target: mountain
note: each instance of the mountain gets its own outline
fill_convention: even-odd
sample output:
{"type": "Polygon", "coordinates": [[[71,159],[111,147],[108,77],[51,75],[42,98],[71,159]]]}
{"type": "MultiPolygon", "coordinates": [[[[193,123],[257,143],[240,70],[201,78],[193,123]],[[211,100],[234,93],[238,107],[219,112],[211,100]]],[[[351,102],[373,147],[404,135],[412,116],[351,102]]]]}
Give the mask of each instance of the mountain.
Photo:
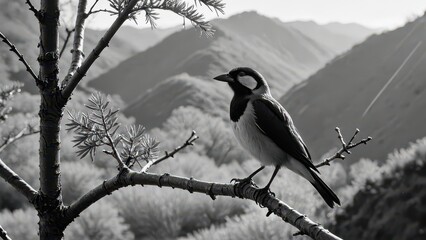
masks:
{"type": "MultiPolygon", "coordinates": [[[[154,119],[150,116],[157,115],[158,108],[154,109],[148,107],[157,104],[161,106],[171,105],[166,109],[170,109],[178,103],[190,102],[203,109],[210,109],[193,99],[191,91],[200,86],[191,86],[191,90],[183,92],[179,91],[169,91],[177,87],[175,82],[165,80],[186,72],[189,76],[206,80],[202,88],[211,89],[216,89],[217,83],[211,80],[212,77],[238,66],[250,66],[260,71],[267,79],[275,96],[279,97],[293,85],[306,78],[320,68],[328,61],[343,51],[343,48],[334,49],[324,44],[325,40],[317,41],[304,33],[275,19],[271,19],[253,12],[246,12],[226,19],[219,19],[212,22],[216,31],[213,38],[199,37],[199,32],[193,29],[189,29],[174,33],[155,46],[128,59],[120,64],[115,68],[90,82],[89,86],[108,93],[118,94],[130,104],[125,113],[136,117],[137,121],[147,126],[159,126],[170,113],[163,110],[162,118],[154,119]],[[162,102],[158,97],[152,96],[153,93],[167,96],[168,102],[162,102]],[[148,99],[156,99],[161,102],[148,102],[148,99]],[[163,84],[173,84],[168,87],[163,84]],[[174,98],[180,100],[175,102],[174,98]]],[[[229,103],[229,97],[224,97],[220,99],[213,97],[223,105],[229,103]]],[[[205,93],[204,97],[209,99],[209,91],[204,89],[198,89],[205,93]]],[[[222,91],[227,91],[226,86],[219,84],[222,91]]],[[[337,34],[331,34],[329,30],[323,31],[337,38],[337,34]]]]}
{"type": "MultiPolygon", "coordinates": [[[[423,16],[399,29],[370,37],[364,42],[356,46],[349,52],[333,61],[301,84],[297,85],[286,94],[280,101],[292,115],[295,123],[301,132],[314,157],[317,158],[335,146],[339,146],[339,142],[333,129],[338,125],[343,131],[344,135],[348,138],[356,128],[360,128],[362,132],[358,135],[365,136],[369,135],[373,137],[373,141],[366,146],[359,147],[349,158],[357,160],[362,157],[373,159],[386,159],[386,155],[394,149],[406,146],[408,142],[413,141],[426,135],[426,129],[423,125],[426,121],[426,83],[425,79],[426,73],[426,54],[426,17],[423,16]],[[388,85],[367,114],[363,117],[363,113],[385,85],[388,85]],[[388,84],[389,79],[393,80],[388,84]]],[[[343,164],[351,164],[350,160],[346,160],[343,164]]]]}
{"type": "Polygon", "coordinates": [[[302,32],[311,38],[319,42],[324,46],[329,49],[329,51],[335,52],[336,55],[344,52],[351,48],[355,43],[359,43],[363,41],[370,35],[379,30],[370,29],[358,24],[352,23],[348,24],[336,23],[338,22],[320,25],[312,21],[295,21],[291,22],[282,23],[293,28],[302,32]]]}
{"type": "MultiPolygon", "coordinates": [[[[35,72],[37,72],[37,59],[39,51],[37,47],[39,40],[39,26],[32,13],[28,9],[24,1],[14,1],[0,0],[0,21],[2,24],[0,31],[15,45],[32,67],[35,72]]],[[[109,48],[105,49],[101,56],[94,64],[87,74],[87,79],[93,78],[115,66],[123,60],[155,44],[171,33],[177,30],[177,28],[151,30],[150,28],[144,29],[138,29],[126,26],[118,31],[116,35],[110,43],[109,48]]],[[[15,55],[11,53],[6,45],[2,43],[0,47],[0,54],[5,57],[0,59],[0,76],[2,76],[2,81],[11,80],[21,81],[25,83],[24,90],[34,93],[39,92],[33,81],[15,55]]],[[[87,55],[91,51],[102,36],[105,31],[86,29],[84,51],[87,55]]],[[[61,76],[65,76],[71,57],[70,49],[72,44],[72,37],[60,62],[61,76]]],[[[65,37],[65,30],[60,29],[60,46],[61,48],[65,37]]]]}

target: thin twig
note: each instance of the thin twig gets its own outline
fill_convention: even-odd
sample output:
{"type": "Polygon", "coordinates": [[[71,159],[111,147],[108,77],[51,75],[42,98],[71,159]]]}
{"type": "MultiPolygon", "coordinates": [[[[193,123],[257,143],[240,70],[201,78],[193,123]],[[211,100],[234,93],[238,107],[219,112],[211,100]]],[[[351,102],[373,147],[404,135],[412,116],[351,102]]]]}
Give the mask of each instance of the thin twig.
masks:
{"type": "Polygon", "coordinates": [[[65,28],[67,35],[65,39],[59,55],[59,58],[61,58],[67,46],[69,40],[72,34],[75,30],[75,28],[71,29],[67,28],[66,29],[65,28]]]}
{"type": "Polygon", "coordinates": [[[127,168],[120,156],[120,155],[117,149],[110,133],[108,129],[105,117],[104,112],[102,108],[100,108],[101,112],[102,125],[104,129],[106,136],[107,139],[112,150],[112,154],[111,154],[117,161],[119,165],[119,168],[122,170],[126,168],[127,168]]]}
{"type": "Polygon", "coordinates": [[[1,225],[0,226],[0,238],[3,240],[12,240],[8,235],[6,231],[3,229],[1,225]]]}
{"type": "Polygon", "coordinates": [[[89,16],[91,14],[94,8],[97,4],[99,1],[100,0],[96,0],[90,8],[88,14],[89,16]]]}
{"type": "Polygon", "coordinates": [[[339,139],[342,145],[342,146],[334,155],[315,165],[318,168],[326,165],[330,165],[330,162],[336,159],[340,159],[344,160],[346,156],[342,154],[345,152],[351,155],[351,153],[350,149],[354,148],[361,144],[368,144],[366,143],[373,139],[370,136],[365,139],[363,139],[356,143],[352,143],[358,133],[361,131],[357,128],[355,132],[348,143],[346,143],[341,133],[340,129],[338,127],[334,128],[338,135],[338,139],[339,139]]]}
{"type": "Polygon", "coordinates": [[[32,130],[32,127],[31,127],[29,132],[27,133],[24,132],[28,129],[28,125],[27,127],[23,128],[19,133],[14,136],[9,136],[5,138],[3,143],[1,144],[0,145],[0,152],[2,152],[7,146],[16,141],[27,136],[28,136],[39,133],[41,131],[37,130],[32,130]]]}
{"type": "Polygon", "coordinates": [[[165,152],[165,155],[157,159],[150,161],[139,171],[140,173],[145,172],[152,166],[158,164],[163,161],[169,158],[173,158],[176,153],[189,146],[192,146],[195,141],[199,138],[194,130],[192,130],[190,137],[186,140],[184,144],[175,148],[172,152],[165,152]]]}
{"type": "Polygon", "coordinates": [[[117,13],[111,10],[105,9],[100,9],[94,10],[94,8],[98,2],[100,0],[96,0],[92,6],[91,7],[89,11],[86,15],[85,17],[87,18],[88,17],[93,14],[100,13],[100,12],[111,13],[109,14],[113,15],[117,13]]]}
{"type": "Polygon", "coordinates": [[[20,61],[25,65],[26,69],[31,75],[37,83],[40,81],[38,77],[37,77],[32,69],[24,58],[22,54],[18,51],[14,44],[12,44],[0,31],[0,38],[2,38],[2,42],[6,43],[10,48],[10,51],[14,52],[18,57],[19,61],[20,61]]]}
{"type": "Polygon", "coordinates": [[[106,9],[96,9],[98,10],[89,11],[89,13],[87,13],[87,17],[93,14],[99,13],[101,12],[110,13],[112,15],[116,14],[116,12],[106,9]]]}
{"type": "Polygon", "coordinates": [[[37,19],[40,20],[40,13],[34,6],[30,1],[31,0],[26,0],[26,4],[29,6],[29,10],[32,11],[37,19]]]}

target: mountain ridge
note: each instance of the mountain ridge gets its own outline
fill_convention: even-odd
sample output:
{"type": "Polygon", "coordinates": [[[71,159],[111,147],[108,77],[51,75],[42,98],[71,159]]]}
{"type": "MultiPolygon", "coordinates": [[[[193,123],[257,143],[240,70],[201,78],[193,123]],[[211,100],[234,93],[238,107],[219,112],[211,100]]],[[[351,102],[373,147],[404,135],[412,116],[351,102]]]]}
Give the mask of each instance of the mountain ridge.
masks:
{"type": "MultiPolygon", "coordinates": [[[[313,156],[318,157],[332,148],[336,142],[336,137],[333,130],[336,126],[340,127],[346,135],[350,135],[355,128],[360,128],[363,133],[373,136],[373,141],[365,147],[363,151],[357,151],[349,157],[356,159],[364,157],[374,159],[385,159],[387,153],[396,148],[403,147],[409,142],[426,135],[426,130],[422,126],[426,119],[426,115],[422,109],[426,109],[426,99],[422,93],[426,88],[423,78],[426,74],[426,70],[419,66],[426,65],[426,44],[422,42],[426,37],[426,20],[424,16],[398,29],[369,37],[365,42],[357,45],[346,54],[336,59],[305,81],[303,86],[297,86],[290,90],[280,101],[292,115],[295,123],[308,145],[312,147],[313,156]],[[388,85],[366,116],[362,117],[365,110],[385,85],[388,85]],[[418,49],[409,56],[419,43],[418,49]],[[393,77],[393,82],[386,83],[393,77]]],[[[344,164],[351,164],[345,160],[344,164]]]]}

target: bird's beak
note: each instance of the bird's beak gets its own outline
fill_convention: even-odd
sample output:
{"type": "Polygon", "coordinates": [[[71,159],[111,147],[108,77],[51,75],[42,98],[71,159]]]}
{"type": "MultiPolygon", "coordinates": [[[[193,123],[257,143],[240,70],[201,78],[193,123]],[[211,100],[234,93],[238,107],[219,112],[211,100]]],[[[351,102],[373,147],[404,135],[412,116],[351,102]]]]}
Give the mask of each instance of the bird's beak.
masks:
{"type": "Polygon", "coordinates": [[[228,82],[234,82],[234,79],[228,74],[223,74],[218,76],[217,76],[212,79],[214,79],[219,81],[228,82]]]}

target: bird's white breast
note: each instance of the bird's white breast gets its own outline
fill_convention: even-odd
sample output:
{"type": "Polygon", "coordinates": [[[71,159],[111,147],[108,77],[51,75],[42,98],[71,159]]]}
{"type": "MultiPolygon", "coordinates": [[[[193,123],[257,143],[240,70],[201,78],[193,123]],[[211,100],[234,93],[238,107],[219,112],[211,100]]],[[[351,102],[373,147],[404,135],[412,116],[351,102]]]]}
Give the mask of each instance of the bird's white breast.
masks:
{"type": "Polygon", "coordinates": [[[243,114],[237,122],[233,122],[233,130],[236,137],[241,146],[253,156],[259,160],[263,165],[283,165],[287,160],[287,154],[283,151],[257,127],[256,122],[256,118],[252,104],[249,101],[245,110],[243,114]]]}

